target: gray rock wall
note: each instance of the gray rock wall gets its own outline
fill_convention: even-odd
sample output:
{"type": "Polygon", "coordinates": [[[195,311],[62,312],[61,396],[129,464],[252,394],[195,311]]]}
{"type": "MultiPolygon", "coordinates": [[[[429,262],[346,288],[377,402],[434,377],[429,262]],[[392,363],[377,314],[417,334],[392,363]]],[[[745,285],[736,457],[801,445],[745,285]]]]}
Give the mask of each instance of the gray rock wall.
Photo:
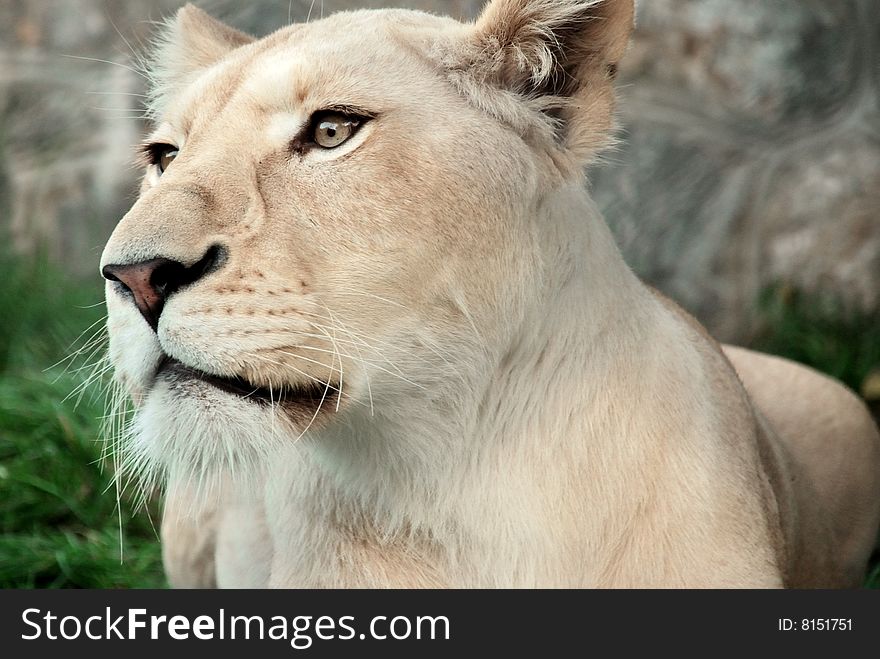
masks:
{"type": "Polygon", "coordinates": [[[643,0],[638,31],[624,70],[623,147],[593,172],[594,191],[628,258],[638,272],[687,306],[723,338],[740,339],[754,329],[754,302],[765,287],[786,283],[821,299],[834,298],[850,309],[872,313],[880,305],[880,1],[869,0],[643,0]]]}
{"type": "MultiPolygon", "coordinates": [[[[756,296],[767,286],[784,282],[818,296],[831,296],[856,309],[873,311],[880,305],[880,0],[642,0],[635,42],[622,70],[621,145],[590,170],[592,189],[630,263],[639,273],[690,308],[723,339],[743,339],[754,329],[756,296]]],[[[102,244],[133,198],[137,173],[127,163],[144,126],[137,117],[144,81],[125,64],[150,36],[156,20],[182,4],[176,0],[0,0],[0,227],[9,228],[14,246],[23,251],[44,247],[74,274],[93,274],[102,244]],[[105,59],[120,66],[79,58],[105,59]]],[[[398,5],[474,17],[483,3],[479,0],[323,0],[205,0],[202,4],[219,17],[255,34],[264,34],[288,22],[344,8],[398,5]]]]}

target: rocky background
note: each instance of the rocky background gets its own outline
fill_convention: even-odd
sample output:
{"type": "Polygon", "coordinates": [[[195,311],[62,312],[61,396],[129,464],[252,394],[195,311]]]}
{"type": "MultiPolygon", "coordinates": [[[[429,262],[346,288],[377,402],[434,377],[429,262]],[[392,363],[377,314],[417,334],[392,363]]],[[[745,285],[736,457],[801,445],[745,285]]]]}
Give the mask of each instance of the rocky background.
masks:
{"type": "MultiPolygon", "coordinates": [[[[641,0],[636,40],[622,70],[621,146],[591,169],[591,185],[629,261],[640,274],[689,308],[722,339],[744,341],[758,329],[757,301],[762,291],[780,284],[867,314],[880,307],[880,0],[641,0]]],[[[0,0],[0,228],[18,251],[46,251],[73,275],[94,276],[102,244],[133,199],[137,172],[129,165],[132,148],[144,129],[138,110],[145,81],[129,66],[134,52],[141,52],[160,19],[182,4],[176,0],[0,0]]],[[[410,6],[470,18],[478,14],[482,0],[206,0],[198,2],[220,18],[255,34],[265,34],[287,22],[351,7],[410,6]]]]}

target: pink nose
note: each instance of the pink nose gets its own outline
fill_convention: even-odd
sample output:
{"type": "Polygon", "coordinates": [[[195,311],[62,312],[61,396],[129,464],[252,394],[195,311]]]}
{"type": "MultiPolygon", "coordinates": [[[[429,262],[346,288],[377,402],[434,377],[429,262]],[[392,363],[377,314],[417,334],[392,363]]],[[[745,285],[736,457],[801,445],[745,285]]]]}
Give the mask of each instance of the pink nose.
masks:
{"type": "Polygon", "coordinates": [[[157,328],[159,319],[168,291],[171,272],[184,270],[182,264],[161,258],[128,265],[109,265],[103,268],[102,273],[106,279],[117,282],[132,295],[137,308],[153,329],[157,328]]]}
{"type": "Polygon", "coordinates": [[[136,306],[146,321],[155,331],[166,300],[176,291],[200,279],[210,272],[220,267],[225,260],[226,251],[223,247],[215,246],[208,250],[203,258],[189,267],[179,262],[165,258],[157,258],[133,264],[113,264],[105,266],[102,270],[102,275],[108,280],[118,282],[123,293],[130,294],[136,306]]]}

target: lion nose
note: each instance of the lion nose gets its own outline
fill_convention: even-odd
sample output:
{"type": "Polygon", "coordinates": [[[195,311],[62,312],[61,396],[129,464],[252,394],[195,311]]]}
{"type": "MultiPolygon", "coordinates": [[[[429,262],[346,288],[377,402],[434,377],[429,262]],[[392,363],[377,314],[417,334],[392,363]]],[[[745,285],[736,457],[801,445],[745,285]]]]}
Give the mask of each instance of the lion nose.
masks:
{"type": "Polygon", "coordinates": [[[225,251],[222,247],[214,246],[207,251],[204,257],[192,265],[187,266],[177,261],[166,258],[158,258],[131,264],[111,264],[103,267],[102,274],[107,280],[118,282],[123,292],[130,294],[137,308],[153,330],[157,331],[159,319],[166,301],[174,293],[184,287],[197,281],[218,267],[223,259],[225,251]]]}

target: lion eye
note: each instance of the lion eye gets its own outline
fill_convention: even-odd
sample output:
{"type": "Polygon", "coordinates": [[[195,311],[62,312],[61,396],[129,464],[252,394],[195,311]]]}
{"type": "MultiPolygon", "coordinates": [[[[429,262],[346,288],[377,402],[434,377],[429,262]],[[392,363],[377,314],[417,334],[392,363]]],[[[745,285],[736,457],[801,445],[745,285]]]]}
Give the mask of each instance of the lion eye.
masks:
{"type": "Polygon", "coordinates": [[[170,166],[173,161],[177,156],[179,151],[178,148],[170,145],[161,145],[156,152],[155,162],[158,168],[160,174],[164,173],[166,169],[170,166]]]}
{"type": "Polygon", "coordinates": [[[361,118],[331,112],[318,115],[313,122],[313,142],[322,148],[331,149],[340,146],[354,135],[361,123],[361,118]]]}

